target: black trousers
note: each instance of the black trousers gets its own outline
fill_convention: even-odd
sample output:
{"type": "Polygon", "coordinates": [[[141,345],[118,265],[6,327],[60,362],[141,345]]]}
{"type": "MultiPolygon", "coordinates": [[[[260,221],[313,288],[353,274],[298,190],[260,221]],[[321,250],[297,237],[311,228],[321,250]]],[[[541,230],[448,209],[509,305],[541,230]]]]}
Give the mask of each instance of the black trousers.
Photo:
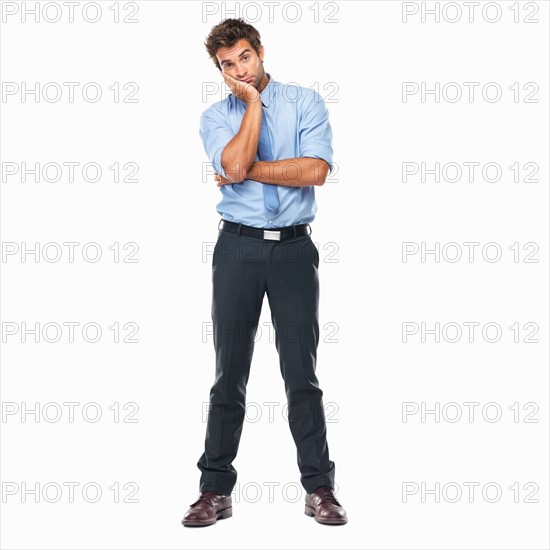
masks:
{"type": "Polygon", "coordinates": [[[200,491],[212,491],[230,496],[237,479],[237,472],[232,464],[237,454],[246,411],[246,389],[264,294],[267,293],[275,335],[275,341],[287,398],[289,427],[297,449],[297,462],[301,474],[300,482],[309,494],[321,485],[334,487],[335,465],[329,458],[322,391],[315,373],[319,331],[318,308],[319,301],[318,252],[310,236],[300,236],[279,241],[260,239],[223,230],[219,232],[212,259],[212,279],[213,285],[212,308],[213,333],[216,358],[215,380],[211,390],[204,451],[197,464],[201,472],[200,491]]]}

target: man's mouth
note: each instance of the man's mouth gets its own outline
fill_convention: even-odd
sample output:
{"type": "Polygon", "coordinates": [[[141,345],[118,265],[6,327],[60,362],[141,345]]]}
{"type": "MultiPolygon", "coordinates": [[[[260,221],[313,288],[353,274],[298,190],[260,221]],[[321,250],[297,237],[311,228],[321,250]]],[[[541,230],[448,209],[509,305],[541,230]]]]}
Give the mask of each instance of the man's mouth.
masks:
{"type": "Polygon", "coordinates": [[[242,80],[241,82],[251,83],[254,79],[252,76],[251,78],[245,79],[247,80],[242,80]]]}

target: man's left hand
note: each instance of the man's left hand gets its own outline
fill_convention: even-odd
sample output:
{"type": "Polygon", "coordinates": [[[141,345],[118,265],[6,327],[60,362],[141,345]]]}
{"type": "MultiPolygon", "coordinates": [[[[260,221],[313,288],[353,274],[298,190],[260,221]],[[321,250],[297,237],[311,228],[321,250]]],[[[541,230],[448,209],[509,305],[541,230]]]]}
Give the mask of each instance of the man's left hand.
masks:
{"type": "Polygon", "coordinates": [[[235,182],[232,182],[229,180],[221,176],[221,175],[217,173],[216,172],[214,177],[218,187],[220,187],[227,184],[232,184],[235,182]]]}

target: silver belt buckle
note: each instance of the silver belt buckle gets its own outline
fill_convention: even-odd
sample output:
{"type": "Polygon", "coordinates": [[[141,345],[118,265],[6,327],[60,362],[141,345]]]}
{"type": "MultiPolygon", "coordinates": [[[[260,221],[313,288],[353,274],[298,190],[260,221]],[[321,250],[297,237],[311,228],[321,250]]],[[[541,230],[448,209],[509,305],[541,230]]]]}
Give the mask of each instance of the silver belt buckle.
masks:
{"type": "Polygon", "coordinates": [[[279,240],[280,242],[281,236],[281,232],[279,231],[268,230],[264,230],[263,237],[264,239],[275,240],[279,240]]]}

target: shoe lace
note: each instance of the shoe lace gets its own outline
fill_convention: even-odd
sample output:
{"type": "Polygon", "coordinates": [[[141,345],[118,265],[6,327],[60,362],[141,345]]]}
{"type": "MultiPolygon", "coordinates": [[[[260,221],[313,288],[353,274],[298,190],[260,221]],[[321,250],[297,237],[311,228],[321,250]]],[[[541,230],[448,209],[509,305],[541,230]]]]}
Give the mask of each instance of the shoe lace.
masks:
{"type": "Polygon", "coordinates": [[[341,506],[338,500],[337,500],[331,487],[321,487],[316,491],[320,499],[319,505],[327,501],[331,502],[337,506],[341,506]]]}
{"type": "Polygon", "coordinates": [[[206,492],[201,492],[199,493],[199,497],[195,502],[190,505],[192,507],[196,505],[201,502],[206,502],[209,506],[213,507],[213,500],[215,496],[215,493],[210,491],[204,491],[206,492]]]}

